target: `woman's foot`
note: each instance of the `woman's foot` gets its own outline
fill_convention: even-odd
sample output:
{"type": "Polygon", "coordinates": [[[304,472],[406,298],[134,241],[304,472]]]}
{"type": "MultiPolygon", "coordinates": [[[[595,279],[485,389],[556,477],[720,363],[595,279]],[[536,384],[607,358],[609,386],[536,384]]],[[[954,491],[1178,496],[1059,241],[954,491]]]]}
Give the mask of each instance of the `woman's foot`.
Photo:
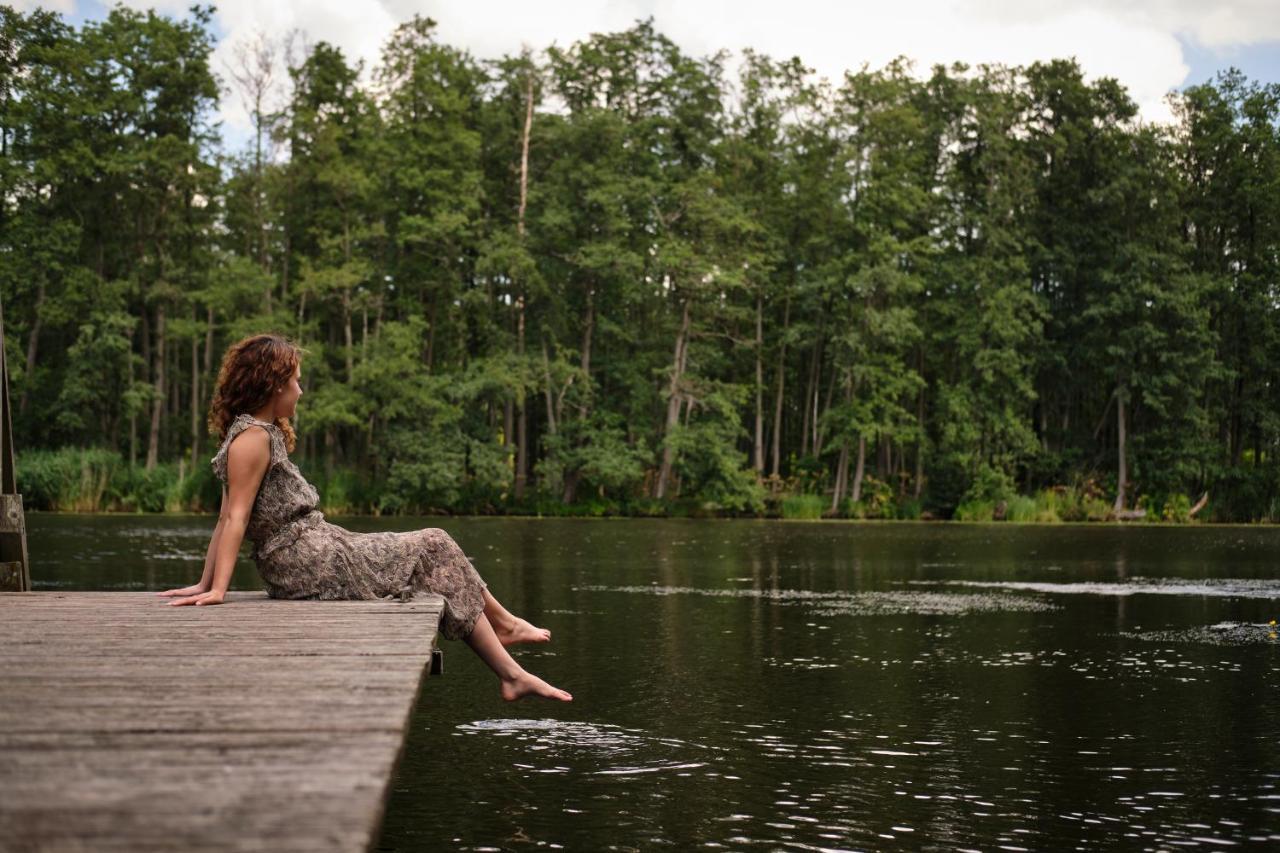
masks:
{"type": "Polygon", "coordinates": [[[566,702],[572,701],[572,696],[566,691],[553,687],[541,679],[527,672],[522,671],[519,675],[510,680],[502,679],[501,693],[504,700],[513,701],[528,695],[534,695],[566,702]]]}
{"type": "Polygon", "coordinates": [[[531,624],[522,618],[512,617],[512,621],[507,625],[500,627],[496,624],[494,626],[496,635],[503,646],[507,646],[519,643],[542,643],[550,641],[551,633],[548,629],[539,628],[531,624]]]}

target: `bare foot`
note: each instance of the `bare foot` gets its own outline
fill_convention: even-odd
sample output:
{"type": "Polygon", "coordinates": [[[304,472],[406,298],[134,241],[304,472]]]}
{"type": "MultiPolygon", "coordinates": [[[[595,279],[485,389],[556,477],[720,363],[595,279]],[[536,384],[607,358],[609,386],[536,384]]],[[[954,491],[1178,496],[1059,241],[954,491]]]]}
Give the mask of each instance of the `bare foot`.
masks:
{"type": "Polygon", "coordinates": [[[521,618],[515,617],[509,626],[501,628],[494,624],[495,632],[503,646],[507,646],[519,643],[542,643],[550,641],[551,633],[548,629],[538,628],[521,618]]]}
{"type": "Polygon", "coordinates": [[[522,671],[515,679],[502,681],[501,692],[503,699],[507,701],[513,701],[528,695],[534,695],[567,702],[572,700],[572,696],[566,691],[553,687],[541,679],[527,672],[522,671]]]}

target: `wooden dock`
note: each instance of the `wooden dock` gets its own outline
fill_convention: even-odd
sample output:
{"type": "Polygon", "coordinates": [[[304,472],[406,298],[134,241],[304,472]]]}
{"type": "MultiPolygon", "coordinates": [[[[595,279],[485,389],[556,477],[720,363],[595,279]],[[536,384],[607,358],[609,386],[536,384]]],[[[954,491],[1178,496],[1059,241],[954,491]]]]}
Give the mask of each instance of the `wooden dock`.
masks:
{"type": "Polygon", "coordinates": [[[368,851],[376,839],[409,719],[431,659],[442,603],[436,596],[406,601],[272,601],[262,593],[230,593],[225,605],[174,607],[150,592],[32,592],[0,595],[0,851],[113,850],[368,851]]]}

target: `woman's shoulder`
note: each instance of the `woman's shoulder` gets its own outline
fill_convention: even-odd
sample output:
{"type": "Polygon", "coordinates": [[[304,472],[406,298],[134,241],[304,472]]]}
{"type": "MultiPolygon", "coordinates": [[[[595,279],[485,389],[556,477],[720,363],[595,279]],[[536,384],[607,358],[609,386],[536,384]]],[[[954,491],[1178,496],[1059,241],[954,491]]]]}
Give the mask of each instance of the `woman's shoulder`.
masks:
{"type": "Polygon", "coordinates": [[[267,428],[268,432],[273,434],[278,433],[280,429],[278,425],[272,422],[259,419],[248,413],[242,413],[233,420],[232,425],[237,426],[242,430],[246,427],[255,425],[267,428]]]}
{"type": "Polygon", "coordinates": [[[283,435],[279,427],[274,423],[258,419],[248,414],[241,414],[234,419],[227,432],[227,439],[224,446],[228,449],[243,435],[247,434],[263,436],[260,438],[250,438],[250,444],[255,445],[261,442],[263,447],[267,448],[274,461],[280,454],[277,445],[283,446],[283,435]],[[263,427],[261,431],[248,429],[253,426],[263,427]]]}

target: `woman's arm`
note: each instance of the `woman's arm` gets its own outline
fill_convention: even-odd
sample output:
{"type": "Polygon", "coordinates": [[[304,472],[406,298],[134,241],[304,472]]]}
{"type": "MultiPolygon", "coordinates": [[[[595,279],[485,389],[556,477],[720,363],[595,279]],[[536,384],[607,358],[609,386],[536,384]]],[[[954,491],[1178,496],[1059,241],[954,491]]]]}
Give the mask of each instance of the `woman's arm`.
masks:
{"type": "Polygon", "coordinates": [[[182,588],[172,589],[156,593],[160,597],[188,596],[209,591],[211,587],[216,555],[217,545],[223,526],[224,517],[223,510],[227,504],[227,492],[224,484],[222,492],[222,498],[220,512],[206,552],[204,567],[201,579],[195,584],[182,588]]]}
{"type": "Polygon", "coordinates": [[[208,584],[206,589],[188,597],[173,599],[172,605],[197,604],[218,604],[222,602],[229,585],[257,493],[270,461],[270,438],[263,427],[247,429],[233,440],[228,448],[227,471],[228,486],[225,491],[220,518],[206,556],[206,566],[200,585],[208,584]]]}

